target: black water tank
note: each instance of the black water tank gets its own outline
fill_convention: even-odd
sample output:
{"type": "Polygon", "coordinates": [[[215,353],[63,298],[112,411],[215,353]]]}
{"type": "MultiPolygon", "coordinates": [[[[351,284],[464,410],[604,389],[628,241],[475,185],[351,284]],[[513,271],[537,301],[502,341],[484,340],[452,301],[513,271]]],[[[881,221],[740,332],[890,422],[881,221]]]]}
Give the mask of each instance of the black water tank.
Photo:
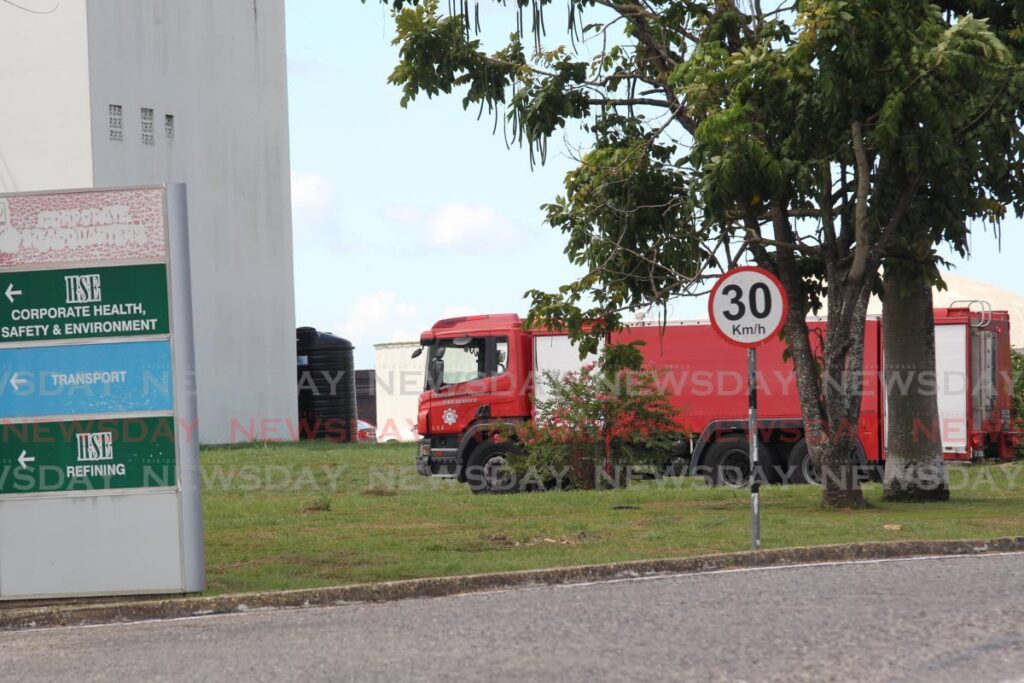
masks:
{"type": "Polygon", "coordinates": [[[300,327],[296,332],[298,396],[298,409],[301,439],[328,439],[342,441],[357,441],[357,413],[353,351],[354,347],[349,341],[310,327],[300,327]]]}

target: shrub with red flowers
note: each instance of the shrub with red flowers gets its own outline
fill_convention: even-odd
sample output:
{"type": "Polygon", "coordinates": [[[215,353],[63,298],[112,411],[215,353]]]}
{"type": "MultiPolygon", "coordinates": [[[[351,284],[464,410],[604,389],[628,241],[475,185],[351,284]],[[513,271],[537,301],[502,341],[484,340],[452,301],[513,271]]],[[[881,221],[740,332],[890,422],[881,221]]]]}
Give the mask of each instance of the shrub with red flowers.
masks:
{"type": "Polygon", "coordinates": [[[683,437],[676,423],[677,414],[653,371],[615,370],[593,363],[560,376],[547,372],[542,380],[547,384],[547,398],[536,403],[536,421],[518,426],[515,436],[523,451],[516,468],[528,478],[540,478],[546,480],[533,483],[548,485],[554,482],[585,488],[608,485],[626,485],[631,471],[643,467],[661,468],[670,461],[675,443],[683,437]]]}

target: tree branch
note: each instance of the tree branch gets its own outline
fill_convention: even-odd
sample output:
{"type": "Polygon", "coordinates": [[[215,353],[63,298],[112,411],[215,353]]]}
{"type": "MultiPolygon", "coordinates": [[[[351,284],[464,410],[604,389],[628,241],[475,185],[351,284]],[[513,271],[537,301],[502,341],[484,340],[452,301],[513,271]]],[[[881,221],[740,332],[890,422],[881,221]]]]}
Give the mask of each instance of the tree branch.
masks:
{"type": "Polygon", "coordinates": [[[870,249],[868,230],[868,209],[867,205],[870,186],[870,163],[863,138],[862,124],[858,121],[854,121],[851,127],[851,133],[856,162],[856,179],[857,183],[854,224],[855,240],[855,248],[854,259],[849,276],[853,280],[858,281],[865,275],[870,249]]]}
{"type": "Polygon", "coordinates": [[[597,97],[593,98],[587,98],[587,104],[592,105],[615,106],[634,106],[638,105],[655,106],[667,108],[671,108],[675,106],[673,103],[667,100],[640,97],[628,98],[608,98],[597,97]]]}

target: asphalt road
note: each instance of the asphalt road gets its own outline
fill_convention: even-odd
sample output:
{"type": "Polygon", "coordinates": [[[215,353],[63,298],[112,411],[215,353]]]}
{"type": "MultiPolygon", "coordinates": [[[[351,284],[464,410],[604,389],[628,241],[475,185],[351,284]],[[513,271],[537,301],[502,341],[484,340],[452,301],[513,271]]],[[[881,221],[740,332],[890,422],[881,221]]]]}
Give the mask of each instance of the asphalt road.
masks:
{"type": "Polygon", "coordinates": [[[0,634],[0,677],[4,680],[124,681],[129,680],[326,680],[593,681],[597,680],[1024,681],[1024,554],[811,566],[684,575],[332,608],[261,612],[141,624],[39,630],[0,634]]]}

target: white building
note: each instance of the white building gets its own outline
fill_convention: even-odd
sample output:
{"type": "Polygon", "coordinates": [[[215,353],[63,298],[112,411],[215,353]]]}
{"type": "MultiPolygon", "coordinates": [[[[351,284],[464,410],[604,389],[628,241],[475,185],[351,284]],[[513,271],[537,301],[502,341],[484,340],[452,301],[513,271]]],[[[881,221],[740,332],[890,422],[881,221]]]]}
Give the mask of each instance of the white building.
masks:
{"type": "Polygon", "coordinates": [[[420,346],[418,341],[375,344],[375,378],[376,386],[377,438],[378,442],[401,441],[413,441],[418,438],[416,430],[419,397],[424,385],[425,367],[425,357],[412,358],[412,353],[420,346]]]}
{"type": "Polygon", "coordinates": [[[181,181],[188,184],[200,438],[205,443],[288,437],[288,427],[296,423],[295,328],[292,253],[284,0],[20,0],[0,5],[0,192],[142,185],[181,181]]]}

